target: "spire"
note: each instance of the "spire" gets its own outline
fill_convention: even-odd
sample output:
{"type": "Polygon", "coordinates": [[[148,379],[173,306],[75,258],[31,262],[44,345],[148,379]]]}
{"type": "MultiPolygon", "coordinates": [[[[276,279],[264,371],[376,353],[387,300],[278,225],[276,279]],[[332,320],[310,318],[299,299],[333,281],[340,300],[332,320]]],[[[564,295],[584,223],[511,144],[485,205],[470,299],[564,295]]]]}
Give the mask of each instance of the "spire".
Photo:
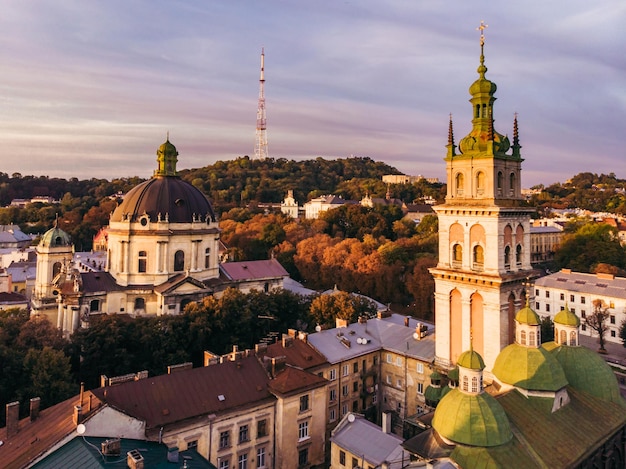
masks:
{"type": "Polygon", "coordinates": [[[514,113],[513,134],[513,143],[512,148],[513,156],[519,158],[520,156],[520,152],[521,146],[519,143],[518,119],[518,115],[517,112],[514,113]]]}
{"type": "Polygon", "coordinates": [[[484,22],[482,19],[480,25],[475,29],[480,31],[480,45],[481,49],[480,60],[480,64],[477,70],[481,79],[485,79],[485,74],[488,68],[484,64],[484,49],[485,39],[484,30],[489,27],[484,22]]]}
{"type": "Polygon", "coordinates": [[[456,146],[454,143],[453,124],[452,117],[452,113],[450,113],[449,118],[449,126],[448,139],[448,143],[446,147],[448,150],[447,155],[448,159],[456,155],[455,150],[456,146]]]}

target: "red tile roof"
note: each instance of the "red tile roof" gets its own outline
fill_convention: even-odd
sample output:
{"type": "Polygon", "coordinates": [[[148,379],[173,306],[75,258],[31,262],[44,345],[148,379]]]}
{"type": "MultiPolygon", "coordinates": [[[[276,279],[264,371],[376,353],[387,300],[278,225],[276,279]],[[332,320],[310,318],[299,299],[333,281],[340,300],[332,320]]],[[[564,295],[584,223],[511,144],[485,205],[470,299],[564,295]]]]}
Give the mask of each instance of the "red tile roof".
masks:
{"type": "Polygon", "coordinates": [[[284,356],[286,357],[286,363],[306,370],[311,369],[326,363],[325,357],[307,343],[301,340],[290,337],[283,341],[279,341],[268,346],[266,351],[261,354],[263,356],[273,358],[284,356]],[[286,346],[282,345],[285,341],[286,346]]]}
{"type": "Polygon", "coordinates": [[[295,367],[287,365],[270,383],[270,390],[280,395],[284,395],[294,392],[300,392],[322,386],[326,384],[327,380],[321,377],[295,367]]]}
{"type": "Polygon", "coordinates": [[[264,260],[237,262],[229,262],[220,264],[220,268],[226,275],[230,279],[235,281],[283,277],[287,277],[288,273],[276,259],[264,260]]]}
{"type": "MultiPolygon", "coordinates": [[[[80,404],[78,395],[56,405],[40,411],[38,418],[32,422],[28,417],[19,422],[18,433],[7,439],[7,427],[0,428],[0,439],[3,443],[0,447],[0,464],[4,469],[21,468],[76,430],[76,425],[73,421],[74,406],[80,404]]],[[[88,403],[91,397],[91,412],[85,412],[87,406],[83,404],[83,411],[87,419],[91,413],[101,407],[102,403],[88,391],[84,393],[83,403],[88,403]]]]}
{"type": "Polygon", "coordinates": [[[256,357],[252,356],[230,362],[182,371],[168,375],[162,375],[97,389],[93,391],[104,402],[126,414],[146,422],[147,430],[198,416],[215,414],[258,403],[263,400],[274,400],[268,389],[269,376],[256,357]]]}

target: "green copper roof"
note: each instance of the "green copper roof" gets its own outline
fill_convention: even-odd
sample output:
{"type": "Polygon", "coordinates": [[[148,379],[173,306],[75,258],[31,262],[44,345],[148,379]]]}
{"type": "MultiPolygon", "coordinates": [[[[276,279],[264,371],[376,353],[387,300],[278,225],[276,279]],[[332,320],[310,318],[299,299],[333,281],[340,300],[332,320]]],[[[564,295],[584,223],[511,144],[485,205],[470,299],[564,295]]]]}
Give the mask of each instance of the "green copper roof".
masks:
{"type": "Polygon", "coordinates": [[[436,380],[441,380],[442,378],[442,376],[438,371],[434,370],[430,375],[430,377],[431,381],[436,380]]]}
{"type": "Polygon", "coordinates": [[[71,246],[71,239],[69,235],[64,231],[56,227],[56,222],[55,227],[47,231],[42,237],[40,241],[39,245],[43,247],[56,247],[71,246]]]}
{"type": "Polygon", "coordinates": [[[157,154],[158,169],[154,173],[155,176],[177,176],[176,166],[178,153],[175,146],[169,142],[169,137],[158,149],[156,154],[157,154]]]}
{"type": "Polygon", "coordinates": [[[483,370],[485,367],[484,361],[480,355],[472,349],[462,353],[459,357],[457,361],[457,365],[468,369],[477,370],[483,370]]]}
{"type": "Polygon", "coordinates": [[[459,379],[459,371],[458,367],[455,367],[448,372],[448,379],[454,381],[458,381],[459,379]]]}
{"type": "Polygon", "coordinates": [[[511,344],[501,351],[496,360],[492,372],[502,382],[528,390],[545,391],[557,391],[568,384],[564,371],[559,363],[552,354],[543,348],[526,347],[518,344],[511,344]]]}
{"type": "Polygon", "coordinates": [[[512,435],[508,420],[502,406],[488,392],[475,395],[463,393],[457,389],[451,389],[441,400],[435,411],[432,423],[433,428],[442,436],[456,443],[469,445],[490,447],[504,444],[511,440],[512,435]]]}
{"type": "Polygon", "coordinates": [[[527,299],[526,305],[524,308],[520,309],[516,315],[515,319],[518,323],[522,324],[535,325],[541,325],[541,320],[538,314],[530,307],[527,299]]]}
{"type": "Polygon", "coordinates": [[[576,314],[570,311],[567,305],[565,305],[565,308],[557,313],[554,318],[554,323],[570,326],[577,327],[580,325],[580,320],[576,314]]]}
{"type": "Polygon", "coordinates": [[[441,398],[442,388],[440,387],[434,387],[430,385],[425,388],[424,397],[427,402],[431,402],[434,403],[438,402],[441,398]]]}
{"type": "Polygon", "coordinates": [[[551,351],[561,365],[568,381],[571,386],[586,392],[600,399],[613,402],[626,408],[626,402],[621,396],[619,386],[614,373],[605,361],[595,352],[583,346],[561,346],[551,351]]]}

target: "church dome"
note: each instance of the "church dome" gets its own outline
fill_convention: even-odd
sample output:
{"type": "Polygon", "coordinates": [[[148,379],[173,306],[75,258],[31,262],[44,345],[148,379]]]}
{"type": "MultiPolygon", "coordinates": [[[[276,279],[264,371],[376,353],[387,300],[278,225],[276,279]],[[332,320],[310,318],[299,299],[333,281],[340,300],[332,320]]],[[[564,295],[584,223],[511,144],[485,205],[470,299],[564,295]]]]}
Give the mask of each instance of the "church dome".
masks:
{"type": "Polygon", "coordinates": [[[556,358],[560,364],[570,385],[575,388],[586,392],[600,399],[616,403],[626,408],[626,401],[621,397],[620,390],[617,380],[614,373],[608,365],[597,353],[583,346],[561,346],[554,349],[552,353],[556,358]]]}
{"type": "Polygon", "coordinates": [[[458,357],[457,363],[458,366],[473,370],[484,370],[485,366],[484,362],[480,354],[476,352],[472,349],[464,352],[458,357]]]}
{"type": "Polygon", "coordinates": [[[526,306],[518,311],[515,318],[516,321],[521,324],[536,325],[541,325],[541,320],[538,314],[529,306],[527,301],[526,306]]]}
{"type": "Polygon", "coordinates": [[[576,314],[570,311],[566,304],[565,308],[557,313],[554,318],[554,323],[555,323],[567,326],[578,327],[580,324],[580,320],[576,314]]]}
{"type": "Polygon", "coordinates": [[[496,359],[492,372],[501,382],[527,390],[546,391],[556,391],[567,385],[568,381],[561,366],[554,356],[542,347],[526,347],[515,343],[509,345],[502,350],[496,359]]]}
{"type": "Polygon", "coordinates": [[[56,222],[54,227],[46,232],[42,237],[39,244],[42,247],[66,247],[71,246],[71,238],[69,234],[57,227],[56,222]]]}
{"type": "Polygon", "coordinates": [[[432,422],[433,428],[443,437],[453,442],[467,445],[488,447],[502,445],[511,440],[512,435],[508,419],[500,403],[493,397],[487,393],[475,394],[466,394],[457,389],[452,389],[443,397],[436,408],[432,422]]]}
{"type": "Polygon", "coordinates": [[[201,191],[179,177],[176,172],[176,158],[178,154],[174,145],[167,140],[157,151],[159,167],[151,179],[140,184],[129,191],[120,205],[116,208],[111,217],[112,222],[128,221],[135,222],[142,216],[147,215],[152,223],[160,219],[172,223],[190,223],[194,221],[204,221],[209,222],[217,220],[210,203],[201,191]]]}

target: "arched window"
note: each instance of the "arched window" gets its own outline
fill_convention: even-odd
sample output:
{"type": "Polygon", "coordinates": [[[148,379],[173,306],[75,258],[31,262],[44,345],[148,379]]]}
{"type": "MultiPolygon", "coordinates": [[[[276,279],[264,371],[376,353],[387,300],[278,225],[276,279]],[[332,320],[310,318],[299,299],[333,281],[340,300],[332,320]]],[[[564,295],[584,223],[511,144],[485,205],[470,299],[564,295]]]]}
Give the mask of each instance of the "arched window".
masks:
{"type": "Polygon", "coordinates": [[[144,273],[146,272],[147,264],[147,252],[142,250],[138,252],[138,272],[140,273],[144,273]]]}
{"type": "Polygon", "coordinates": [[[497,189],[498,189],[500,194],[501,194],[503,187],[503,174],[500,170],[497,174],[497,189]]]}
{"type": "Polygon", "coordinates": [[[505,268],[509,268],[510,266],[510,246],[506,246],[504,250],[504,260],[505,268]]]}
{"type": "Polygon", "coordinates": [[[456,243],[453,247],[453,262],[457,263],[461,263],[463,257],[462,252],[463,250],[461,244],[456,243]]]}
{"type": "Polygon", "coordinates": [[[522,261],[522,246],[518,244],[516,247],[516,263],[518,266],[521,265],[522,261]]]}
{"type": "Polygon", "coordinates": [[[184,251],[180,250],[179,250],[175,252],[174,257],[174,271],[178,272],[184,270],[184,260],[185,256],[184,251]]]}
{"type": "Polygon", "coordinates": [[[485,185],[485,173],[481,171],[479,171],[476,175],[476,182],[477,194],[481,195],[484,191],[485,185]]]}
{"type": "Polygon", "coordinates": [[[513,195],[514,195],[515,191],[515,184],[516,182],[515,173],[510,173],[509,178],[509,186],[510,194],[513,195]]]}
{"type": "Polygon", "coordinates": [[[472,379],[472,392],[477,393],[478,391],[478,378],[475,376],[473,376],[472,379]]]}
{"type": "Polygon", "coordinates": [[[464,377],[463,375],[463,380],[462,389],[465,391],[469,391],[469,388],[468,377],[466,374],[464,377]]]}
{"type": "Polygon", "coordinates": [[[482,269],[484,265],[484,250],[482,246],[480,245],[475,245],[473,249],[473,265],[475,269],[482,269]]]}
{"type": "Polygon", "coordinates": [[[572,346],[576,346],[576,332],[572,331],[570,334],[570,341],[569,345],[572,346]]]}
{"type": "Polygon", "coordinates": [[[531,331],[530,330],[529,337],[529,345],[531,346],[535,346],[535,334],[531,331]]]}
{"type": "Polygon", "coordinates": [[[455,180],[457,194],[461,195],[463,194],[464,184],[464,178],[463,173],[457,173],[455,180]]]}
{"type": "Polygon", "coordinates": [[[480,104],[476,104],[475,111],[475,116],[473,117],[478,118],[480,117],[480,104]]]}
{"type": "Polygon", "coordinates": [[[52,272],[53,278],[57,276],[61,271],[62,266],[61,262],[55,262],[53,265],[53,270],[52,272]]]}
{"type": "Polygon", "coordinates": [[[520,339],[521,345],[526,345],[526,331],[521,331],[520,335],[520,339]]]}
{"type": "Polygon", "coordinates": [[[567,333],[565,330],[562,330],[561,329],[559,345],[560,343],[562,345],[567,344],[567,333]]]}
{"type": "Polygon", "coordinates": [[[210,268],[210,252],[211,252],[210,248],[206,248],[205,251],[205,269],[208,268],[210,268]]]}

